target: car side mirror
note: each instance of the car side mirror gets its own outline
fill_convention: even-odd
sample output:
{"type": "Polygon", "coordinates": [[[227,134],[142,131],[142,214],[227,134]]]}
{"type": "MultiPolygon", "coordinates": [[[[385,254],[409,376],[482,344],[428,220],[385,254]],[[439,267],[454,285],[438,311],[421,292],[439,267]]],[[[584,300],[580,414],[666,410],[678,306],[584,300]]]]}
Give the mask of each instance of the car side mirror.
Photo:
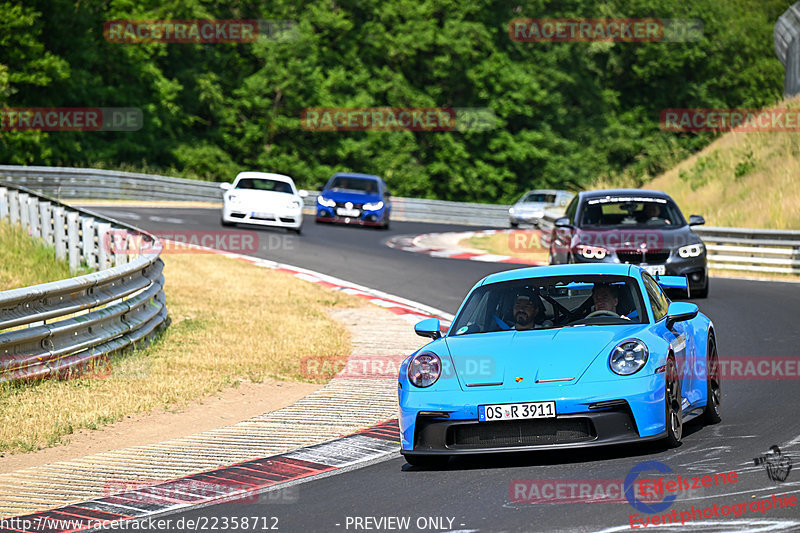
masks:
{"type": "Polygon", "coordinates": [[[309,196],[309,192],[308,191],[304,189],[300,189],[298,192],[298,194],[301,198],[305,198],[309,196]]]}
{"type": "Polygon", "coordinates": [[[417,323],[414,327],[415,333],[420,336],[427,337],[436,340],[442,336],[440,329],[440,321],[436,318],[427,318],[417,323]]]}
{"type": "Polygon", "coordinates": [[[705,218],[699,215],[690,215],[689,221],[689,225],[691,226],[700,225],[705,225],[705,218]]]}
{"type": "Polygon", "coordinates": [[[323,185],[319,186],[318,186],[317,190],[319,191],[323,191],[324,187],[323,185]]]}
{"type": "Polygon", "coordinates": [[[219,187],[224,190],[229,190],[232,188],[232,184],[228,182],[223,182],[219,184],[219,187]]]}
{"type": "Polygon", "coordinates": [[[572,226],[568,217],[560,217],[555,221],[554,225],[555,227],[566,228],[572,228],[572,226]]]}
{"type": "Polygon", "coordinates": [[[677,322],[690,320],[696,317],[699,312],[699,307],[695,304],[687,302],[670,302],[666,315],[667,321],[666,325],[669,330],[677,322]]]}

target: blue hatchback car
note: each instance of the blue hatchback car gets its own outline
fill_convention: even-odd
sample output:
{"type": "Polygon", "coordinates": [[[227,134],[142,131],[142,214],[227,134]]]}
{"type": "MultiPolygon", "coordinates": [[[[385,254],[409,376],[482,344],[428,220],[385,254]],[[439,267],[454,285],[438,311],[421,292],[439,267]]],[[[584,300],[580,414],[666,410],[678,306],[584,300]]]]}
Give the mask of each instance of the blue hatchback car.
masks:
{"type": "Polygon", "coordinates": [[[686,289],[687,278],[667,276],[654,277],[638,266],[617,264],[577,264],[516,269],[489,275],[474,286],[462,304],[447,334],[442,337],[438,319],[430,318],[416,324],[416,333],[434,340],[404,360],[399,373],[401,452],[411,465],[432,466],[456,454],[488,453],[581,447],[659,440],[671,447],[680,445],[683,423],[700,415],[706,423],[720,422],[721,389],[714,325],[693,303],[669,301],[664,288],[686,289]]]}
{"type": "Polygon", "coordinates": [[[391,197],[386,184],[383,179],[373,175],[353,173],[338,173],[333,175],[322,189],[317,199],[316,214],[316,222],[336,222],[361,225],[376,226],[388,229],[390,223],[391,205],[391,197]]]}

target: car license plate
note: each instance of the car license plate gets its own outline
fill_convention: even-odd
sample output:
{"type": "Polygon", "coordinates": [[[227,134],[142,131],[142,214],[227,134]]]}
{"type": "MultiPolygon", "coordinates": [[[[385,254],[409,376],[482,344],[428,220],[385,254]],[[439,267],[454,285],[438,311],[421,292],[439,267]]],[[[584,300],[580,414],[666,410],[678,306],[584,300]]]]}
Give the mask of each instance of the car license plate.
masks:
{"type": "Polygon", "coordinates": [[[356,209],[338,208],[337,208],[336,212],[338,216],[351,217],[358,217],[360,214],[360,210],[356,209]]]}
{"type": "Polygon", "coordinates": [[[652,275],[665,275],[665,265],[643,265],[642,268],[652,275]]]}
{"type": "Polygon", "coordinates": [[[360,216],[360,210],[356,209],[337,208],[336,212],[338,216],[349,217],[356,217],[360,216]]]}
{"type": "Polygon", "coordinates": [[[251,214],[251,218],[264,219],[273,219],[274,217],[275,216],[271,213],[261,212],[252,212],[251,214]]]}
{"type": "Polygon", "coordinates": [[[515,420],[522,419],[549,418],[556,417],[555,401],[549,401],[547,402],[537,402],[491,405],[484,405],[478,406],[479,417],[479,421],[515,420]]]}

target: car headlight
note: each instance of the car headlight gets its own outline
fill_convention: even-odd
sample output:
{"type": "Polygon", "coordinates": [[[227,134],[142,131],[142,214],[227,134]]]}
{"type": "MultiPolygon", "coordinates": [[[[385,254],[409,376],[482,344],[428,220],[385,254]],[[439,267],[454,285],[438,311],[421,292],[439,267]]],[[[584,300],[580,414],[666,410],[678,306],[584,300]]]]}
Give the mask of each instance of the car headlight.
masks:
{"type": "Polygon", "coordinates": [[[516,212],[515,211],[514,207],[510,207],[508,211],[510,215],[512,215],[516,212]]]}
{"type": "Polygon", "coordinates": [[[583,245],[578,245],[576,248],[579,254],[588,259],[601,259],[605,258],[608,252],[605,248],[583,245]]]}
{"type": "Polygon", "coordinates": [[[241,198],[238,194],[232,193],[230,193],[227,198],[231,203],[237,204],[241,202],[241,198]]]}
{"type": "Polygon", "coordinates": [[[637,339],[631,339],[618,344],[612,351],[609,358],[609,365],[612,371],[620,375],[630,375],[635,373],[641,369],[647,361],[649,353],[647,346],[641,341],[637,339]]]}
{"type": "Polygon", "coordinates": [[[384,205],[383,201],[379,201],[377,202],[371,203],[367,203],[363,204],[363,209],[366,210],[370,211],[375,210],[380,210],[384,205]]]}
{"type": "Polygon", "coordinates": [[[335,207],[336,203],[334,200],[325,198],[325,197],[320,195],[317,200],[320,205],[327,207],[335,207]]]}
{"type": "Polygon", "coordinates": [[[678,251],[680,257],[684,258],[697,257],[701,255],[705,250],[705,246],[701,243],[680,247],[678,251]]]}
{"type": "Polygon", "coordinates": [[[299,200],[295,199],[287,203],[286,208],[289,209],[294,209],[299,208],[302,206],[302,202],[299,200]]]}
{"type": "Polygon", "coordinates": [[[407,373],[409,381],[414,385],[421,388],[429,387],[437,381],[441,374],[442,365],[440,357],[430,351],[425,351],[414,356],[408,365],[407,373]]]}

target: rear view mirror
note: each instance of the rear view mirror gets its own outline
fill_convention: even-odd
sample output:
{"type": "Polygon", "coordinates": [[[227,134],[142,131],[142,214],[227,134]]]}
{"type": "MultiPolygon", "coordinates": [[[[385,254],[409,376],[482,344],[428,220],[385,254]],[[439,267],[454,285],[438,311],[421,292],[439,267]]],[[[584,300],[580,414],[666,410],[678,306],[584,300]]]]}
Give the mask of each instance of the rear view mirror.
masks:
{"type": "Polygon", "coordinates": [[[689,224],[691,226],[700,225],[704,225],[705,223],[705,218],[699,215],[690,215],[689,224]]]}
{"type": "Polygon", "coordinates": [[[439,319],[435,318],[427,318],[417,323],[414,327],[415,333],[420,336],[427,337],[435,340],[441,337],[440,324],[439,319]]]}
{"type": "Polygon", "coordinates": [[[555,221],[554,226],[556,227],[567,228],[571,228],[572,226],[568,217],[560,217],[555,221]]]}
{"type": "Polygon", "coordinates": [[[696,304],[685,302],[673,302],[669,304],[666,317],[667,319],[666,328],[671,328],[676,322],[689,320],[695,318],[699,312],[699,308],[696,304]]]}
{"type": "Polygon", "coordinates": [[[227,182],[223,182],[219,184],[219,187],[224,190],[229,190],[232,188],[232,184],[227,182]]]}
{"type": "Polygon", "coordinates": [[[309,196],[309,195],[308,191],[304,189],[300,189],[298,192],[298,194],[301,198],[305,198],[309,196]]]}

